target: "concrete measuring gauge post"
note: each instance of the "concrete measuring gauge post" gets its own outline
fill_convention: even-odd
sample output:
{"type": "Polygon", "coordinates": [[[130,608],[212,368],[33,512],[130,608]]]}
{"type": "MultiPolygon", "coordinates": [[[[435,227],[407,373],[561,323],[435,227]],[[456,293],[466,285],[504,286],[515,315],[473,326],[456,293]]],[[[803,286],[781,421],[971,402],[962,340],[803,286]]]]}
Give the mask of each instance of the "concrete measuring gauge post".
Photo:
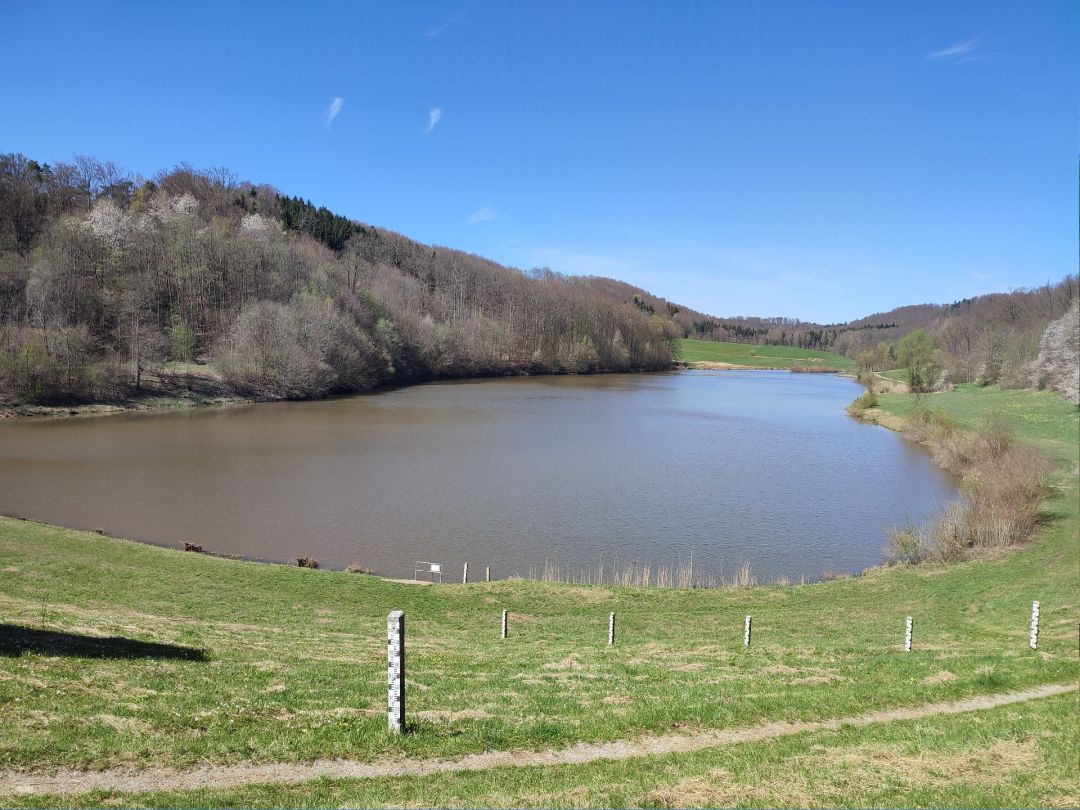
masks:
{"type": "Polygon", "coordinates": [[[389,730],[393,733],[403,733],[405,726],[405,615],[403,611],[392,611],[387,618],[387,710],[389,730]]]}

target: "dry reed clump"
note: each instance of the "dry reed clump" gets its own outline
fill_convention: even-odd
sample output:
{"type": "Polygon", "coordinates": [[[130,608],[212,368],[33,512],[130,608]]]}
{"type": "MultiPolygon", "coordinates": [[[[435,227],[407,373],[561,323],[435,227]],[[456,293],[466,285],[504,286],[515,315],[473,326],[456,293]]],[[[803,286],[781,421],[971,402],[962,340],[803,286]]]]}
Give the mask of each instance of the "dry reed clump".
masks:
{"type": "Polygon", "coordinates": [[[301,557],[297,559],[297,565],[302,568],[317,569],[319,568],[319,563],[316,559],[305,557],[301,557]]]}
{"type": "Polygon", "coordinates": [[[733,587],[753,587],[757,585],[757,579],[752,575],[750,563],[746,562],[739,568],[733,583],[733,587]]]}
{"type": "Polygon", "coordinates": [[[827,582],[853,578],[851,572],[837,571],[831,569],[825,569],[822,574],[822,581],[827,582]]]}
{"type": "Polygon", "coordinates": [[[1031,447],[1015,445],[1012,423],[1007,418],[997,415],[987,418],[976,433],[963,433],[949,416],[937,412],[917,410],[909,424],[908,434],[929,446],[938,464],[963,476],[961,497],[925,524],[910,524],[890,530],[886,555],[892,562],[954,561],[962,558],[971,550],[1008,547],[1027,540],[1039,524],[1041,503],[1047,492],[1048,464],[1043,456],[1031,447]]]}
{"type": "Polygon", "coordinates": [[[929,445],[932,450],[945,441],[959,433],[959,424],[952,416],[944,412],[927,408],[917,400],[916,406],[909,415],[904,430],[905,434],[915,441],[929,445]]]}
{"type": "Polygon", "coordinates": [[[968,504],[968,528],[971,534],[971,545],[983,547],[1004,547],[1023,541],[1036,529],[1040,516],[1040,505],[1047,492],[1048,465],[1044,457],[1032,448],[1017,446],[1010,448],[991,463],[980,463],[965,479],[963,485],[968,504]]]}
{"type": "Polygon", "coordinates": [[[643,588],[653,587],[679,589],[739,587],[753,587],[758,585],[757,579],[753,576],[750,564],[745,562],[730,581],[695,568],[692,561],[671,566],[632,562],[606,564],[602,561],[595,567],[572,569],[568,564],[562,564],[556,559],[547,559],[541,572],[531,569],[525,579],[580,585],[608,585],[643,588]]]}

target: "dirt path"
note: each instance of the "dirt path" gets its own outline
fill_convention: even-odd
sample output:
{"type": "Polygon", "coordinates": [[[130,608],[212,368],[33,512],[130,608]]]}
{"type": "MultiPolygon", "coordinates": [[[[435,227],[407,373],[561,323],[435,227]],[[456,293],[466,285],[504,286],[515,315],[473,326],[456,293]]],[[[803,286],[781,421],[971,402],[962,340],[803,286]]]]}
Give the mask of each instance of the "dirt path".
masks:
{"type": "Polygon", "coordinates": [[[364,762],[345,760],[320,760],[304,763],[213,766],[184,770],[156,767],[144,769],[115,769],[91,772],[66,770],[48,774],[0,771],[0,796],[55,795],[75,794],[98,790],[130,793],[154,791],[232,788],[248,784],[297,783],[321,778],[346,779],[404,776],[417,777],[446,772],[477,771],[510,766],[543,766],[581,764],[599,760],[623,760],[637,757],[697,751],[703,749],[811,731],[839,729],[842,725],[855,726],[977,711],[1077,691],[1077,683],[1045,685],[1017,692],[978,696],[962,700],[880,711],[830,720],[787,723],[769,723],[737,729],[645,736],[635,740],[593,744],[578,744],[559,750],[490,752],[449,759],[428,759],[364,762]]]}

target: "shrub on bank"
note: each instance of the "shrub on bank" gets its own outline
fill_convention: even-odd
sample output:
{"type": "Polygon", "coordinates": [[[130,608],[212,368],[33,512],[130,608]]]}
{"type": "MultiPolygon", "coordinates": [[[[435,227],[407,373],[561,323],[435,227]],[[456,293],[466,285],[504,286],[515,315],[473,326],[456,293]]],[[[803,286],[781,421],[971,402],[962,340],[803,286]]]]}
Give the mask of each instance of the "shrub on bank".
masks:
{"type": "Polygon", "coordinates": [[[953,418],[940,412],[917,408],[909,420],[906,434],[930,448],[937,463],[963,477],[961,498],[924,524],[910,524],[890,530],[885,554],[893,562],[917,563],[928,560],[954,561],[974,550],[1006,547],[1022,543],[1031,536],[1039,524],[1041,504],[1047,493],[1049,467],[1045,458],[1032,447],[1015,445],[1012,424],[1007,418],[997,415],[987,418],[975,433],[961,431],[953,418]]]}
{"type": "Polygon", "coordinates": [[[968,505],[967,516],[968,543],[970,547],[990,548],[1010,546],[1025,540],[1033,533],[1039,522],[1040,505],[1047,492],[1048,465],[1044,457],[1030,447],[1016,446],[1010,448],[997,458],[986,459],[979,463],[964,480],[963,485],[968,505]]]}
{"type": "Polygon", "coordinates": [[[961,499],[950,504],[935,517],[925,523],[910,522],[903,526],[888,530],[888,542],[885,548],[885,558],[891,563],[903,563],[916,564],[932,560],[949,562],[961,559],[965,552],[967,532],[967,504],[961,499]]]}
{"type": "Polygon", "coordinates": [[[866,391],[846,407],[849,414],[856,415],[860,414],[866,410],[878,406],[879,402],[876,393],[869,387],[866,391]]]}
{"type": "Polygon", "coordinates": [[[41,403],[80,402],[107,396],[115,386],[115,380],[85,325],[39,329],[0,325],[0,390],[15,402],[41,403]]]}

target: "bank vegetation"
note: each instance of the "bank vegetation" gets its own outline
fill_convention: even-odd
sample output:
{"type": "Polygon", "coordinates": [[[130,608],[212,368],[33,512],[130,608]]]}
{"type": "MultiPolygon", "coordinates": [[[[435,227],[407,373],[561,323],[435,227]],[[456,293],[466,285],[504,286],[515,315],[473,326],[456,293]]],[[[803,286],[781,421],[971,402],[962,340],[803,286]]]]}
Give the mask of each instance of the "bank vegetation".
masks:
{"type": "Polygon", "coordinates": [[[961,495],[928,521],[890,529],[886,555],[893,562],[916,563],[928,561],[953,562],[992,550],[1016,546],[1028,540],[1040,526],[1042,504],[1049,493],[1048,485],[1050,466],[1044,455],[1031,446],[1015,442],[1013,423],[1005,415],[986,416],[977,431],[966,431],[947,413],[931,409],[919,401],[904,422],[903,432],[909,438],[927,447],[938,465],[959,476],[961,480],[961,495]]]}

